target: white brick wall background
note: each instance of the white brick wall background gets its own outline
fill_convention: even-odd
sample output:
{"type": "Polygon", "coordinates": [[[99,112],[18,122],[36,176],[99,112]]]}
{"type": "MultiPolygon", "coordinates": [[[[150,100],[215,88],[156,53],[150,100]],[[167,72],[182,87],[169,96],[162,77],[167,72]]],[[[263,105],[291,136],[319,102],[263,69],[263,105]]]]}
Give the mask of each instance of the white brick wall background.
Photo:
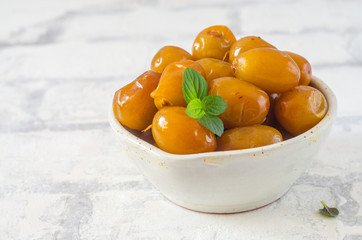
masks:
{"type": "Polygon", "coordinates": [[[68,239],[284,239],[333,239],[362,240],[362,155],[360,150],[362,139],[362,81],[362,0],[349,1],[275,0],[271,1],[233,0],[220,1],[110,0],[49,1],[45,0],[22,1],[18,0],[0,0],[0,239],[68,239]],[[149,68],[151,59],[158,49],[165,45],[177,45],[189,51],[196,34],[204,28],[216,24],[228,25],[238,38],[247,35],[258,35],[279,48],[300,53],[311,62],[314,74],[325,81],[335,92],[339,101],[338,117],[328,142],[318,155],[309,171],[300,178],[287,194],[274,203],[258,210],[240,214],[226,215],[201,214],[183,209],[167,201],[139,172],[133,164],[122,152],[107,122],[107,113],[113,93],[149,68]],[[322,199],[338,206],[341,213],[336,219],[321,218],[317,213],[322,199]]]}

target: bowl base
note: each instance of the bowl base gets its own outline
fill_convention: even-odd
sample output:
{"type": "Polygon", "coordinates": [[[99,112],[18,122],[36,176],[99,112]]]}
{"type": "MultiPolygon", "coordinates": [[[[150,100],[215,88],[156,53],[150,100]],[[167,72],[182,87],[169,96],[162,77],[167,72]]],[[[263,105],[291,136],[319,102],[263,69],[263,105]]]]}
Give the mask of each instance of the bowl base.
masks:
{"type": "Polygon", "coordinates": [[[169,201],[183,208],[197,212],[213,214],[229,214],[246,212],[258,209],[266,206],[270,204],[271,204],[279,199],[288,192],[289,188],[287,190],[282,192],[282,193],[275,195],[267,199],[260,201],[251,203],[235,205],[213,206],[204,205],[196,204],[175,199],[171,197],[164,195],[169,201]]]}

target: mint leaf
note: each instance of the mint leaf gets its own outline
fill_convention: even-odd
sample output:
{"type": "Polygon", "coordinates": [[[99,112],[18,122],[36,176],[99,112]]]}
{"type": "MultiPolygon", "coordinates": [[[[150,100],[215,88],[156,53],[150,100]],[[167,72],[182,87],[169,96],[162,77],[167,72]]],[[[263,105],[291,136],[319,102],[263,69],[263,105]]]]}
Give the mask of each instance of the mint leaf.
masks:
{"type": "Polygon", "coordinates": [[[331,208],[326,205],[322,200],[321,202],[323,206],[323,209],[320,209],[319,211],[322,215],[330,217],[335,217],[339,214],[339,210],[336,208],[331,208]]]}
{"type": "Polygon", "coordinates": [[[217,116],[224,112],[227,107],[227,105],[225,101],[222,97],[214,95],[208,95],[208,86],[206,81],[199,72],[191,68],[186,68],[183,75],[182,89],[185,101],[188,103],[187,107],[185,111],[187,115],[193,118],[198,120],[201,124],[215,134],[221,136],[224,130],[224,126],[222,120],[217,116]]]}
{"type": "Polygon", "coordinates": [[[203,98],[207,96],[208,92],[208,86],[206,81],[199,72],[191,68],[186,68],[184,72],[183,77],[182,88],[184,97],[187,103],[190,103],[193,99],[197,98],[202,100],[203,98]]]}
{"type": "Polygon", "coordinates": [[[193,118],[197,119],[201,118],[205,115],[204,106],[203,102],[200,99],[196,98],[192,100],[191,100],[187,106],[186,111],[185,111],[187,115],[193,118]]]}
{"type": "Polygon", "coordinates": [[[225,101],[222,97],[215,95],[209,95],[202,99],[202,101],[205,106],[205,112],[210,115],[218,116],[219,115],[225,111],[227,107],[227,105],[225,101]]]}
{"type": "Polygon", "coordinates": [[[198,119],[201,124],[215,134],[219,136],[221,136],[224,130],[224,126],[222,121],[219,117],[207,114],[205,114],[202,118],[198,119]]]}

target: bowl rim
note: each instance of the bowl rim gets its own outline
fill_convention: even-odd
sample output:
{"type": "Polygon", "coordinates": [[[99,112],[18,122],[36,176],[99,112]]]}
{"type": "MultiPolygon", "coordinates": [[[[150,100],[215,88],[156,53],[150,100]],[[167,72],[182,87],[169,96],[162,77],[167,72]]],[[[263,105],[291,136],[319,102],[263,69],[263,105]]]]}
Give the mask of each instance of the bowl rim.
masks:
{"type": "Polygon", "coordinates": [[[301,134],[284,141],[265,146],[247,149],[220,151],[190,154],[174,154],[166,152],[134,135],[119,123],[114,114],[112,104],[111,105],[108,116],[111,127],[116,133],[118,136],[122,136],[123,139],[137,146],[143,150],[152,154],[156,155],[169,161],[185,160],[189,159],[190,160],[198,158],[223,157],[237,155],[241,156],[244,155],[257,154],[261,152],[266,154],[283,146],[289,145],[298,142],[308,140],[311,136],[316,134],[321,128],[335,119],[337,112],[337,100],[335,95],[328,85],[315,76],[312,76],[312,80],[309,86],[315,87],[323,93],[328,103],[328,111],[322,120],[312,128],[301,134]]]}

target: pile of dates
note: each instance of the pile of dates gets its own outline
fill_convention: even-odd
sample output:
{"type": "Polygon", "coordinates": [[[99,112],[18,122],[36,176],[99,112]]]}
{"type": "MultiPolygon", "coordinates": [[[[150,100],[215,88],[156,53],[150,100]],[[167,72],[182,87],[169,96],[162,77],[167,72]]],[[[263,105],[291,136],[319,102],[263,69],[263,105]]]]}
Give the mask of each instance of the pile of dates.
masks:
{"type": "Polygon", "coordinates": [[[231,30],[225,26],[218,25],[206,28],[198,34],[192,46],[192,54],[176,46],[165,46],[156,53],[151,62],[150,70],[145,72],[132,82],[118,90],[114,95],[113,106],[114,115],[121,124],[138,136],[167,152],[177,154],[185,154],[253,148],[273,144],[303,133],[317,124],[325,115],[328,109],[327,101],[321,92],[317,89],[309,86],[312,78],[310,63],[303,57],[295,53],[279,50],[274,46],[257,36],[247,36],[237,40],[231,30]],[[183,74],[186,68],[192,68],[201,74],[207,82],[210,95],[217,95],[223,98],[227,104],[226,110],[218,116],[222,121],[225,128],[221,136],[217,136],[198,121],[184,113],[187,106],[182,89],[183,74]]]}

